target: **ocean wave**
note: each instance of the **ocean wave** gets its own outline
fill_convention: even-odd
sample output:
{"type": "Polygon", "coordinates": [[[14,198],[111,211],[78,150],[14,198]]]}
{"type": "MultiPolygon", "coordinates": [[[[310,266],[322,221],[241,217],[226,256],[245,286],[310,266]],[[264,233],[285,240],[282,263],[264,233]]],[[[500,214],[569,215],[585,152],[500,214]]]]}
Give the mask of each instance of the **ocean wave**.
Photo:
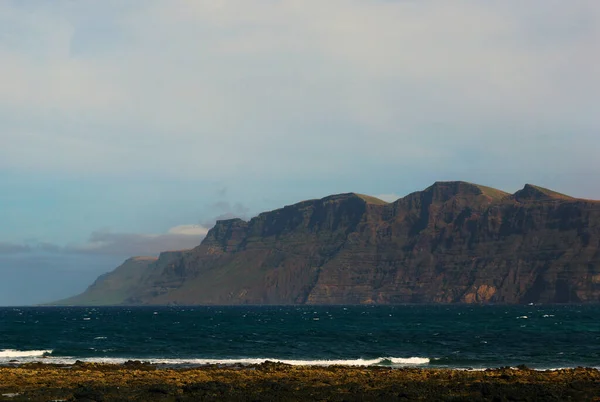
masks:
{"type": "Polygon", "coordinates": [[[51,354],[53,350],[21,350],[9,349],[0,350],[0,358],[14,358],[35,357],[42,357],[51,354]]]}
{"type": "MultiPolygon", "coordinates": [[[[59,356],[51,355],[51,350],[20,351],[16,350],[0,350],[0,364],[6,365],[10,360],[18,359],[17,364],[36,362],[71,365],[79,361],[88,363],[115,364],[121,365],[129,361],[139,361],[169,367],[193,367],[209,365],[216,365],[231,366],[240,364],[245,366],[261,364],[268,361],[279,362],[296,366],[342,366],[355,367],[364,366],[397,368],[406,367],[437,368],[464,371],[483,371],[489,369],[496,369],[506,365],[502,364],[475,365],[477,366],[439,364],[439,358],[414,357],[386,357],[371,359],[344,359],[330,360],[326,359],[304,360],[269,358],[236,358],[222,359],[200,358],[160,358],[138,357],[89,357],[59,356]]],[[[530,368],[537,371],[573,369],[579,365],[545,365],[530,368]]],[[[588,368],[600,370],[600,366],[592,365],[588,368]]]]}

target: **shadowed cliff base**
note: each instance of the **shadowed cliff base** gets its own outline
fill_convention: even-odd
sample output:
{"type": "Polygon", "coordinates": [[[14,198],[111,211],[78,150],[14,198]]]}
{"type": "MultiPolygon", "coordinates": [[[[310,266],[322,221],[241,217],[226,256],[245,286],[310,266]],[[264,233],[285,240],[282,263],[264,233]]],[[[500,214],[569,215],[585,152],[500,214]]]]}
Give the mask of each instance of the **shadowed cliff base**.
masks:
{"type": "Polygon", "coordinates": [[[198,247],[190,250],[162,253],[157,260],[130,259],[114,271],[101,277],[84,294],[56,303],[81,305],[102,304],[206,304],[211,305],[254,304],[387,304],[424,303],[600,303],[600,202],[575,198],[530,184],[513,194],[470,182],[440,182],[390,203],[368,196],[352,193],[334,195],[317,200],[309,200],[260,214],[248,221],[234,219],[218,221],[198,247]]]}

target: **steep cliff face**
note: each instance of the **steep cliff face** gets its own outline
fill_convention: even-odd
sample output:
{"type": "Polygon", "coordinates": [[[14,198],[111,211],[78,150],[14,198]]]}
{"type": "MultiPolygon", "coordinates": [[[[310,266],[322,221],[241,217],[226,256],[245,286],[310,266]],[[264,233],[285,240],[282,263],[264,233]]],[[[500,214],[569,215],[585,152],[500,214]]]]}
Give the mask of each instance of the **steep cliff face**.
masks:
{"type": "Polygon", "coordinates": [[[600,202],[577,199],[529,184],[513,195],[495,189],[464,182],[438,182],[423,191],[411,194],[392,203],[353,193],[303,202],[259,215],[248,222],[237,219],[217,222],[200,245],[194,249],[159,259],[149,264],[137,288],[131,290],[124,303],[148,304],[305,304],[404,303],[461,303],[600,302],[600,202]]]}
{"type": "Polygon", "coordinates": [[[211,304],[301,304],[306,302],[311,290],[317,282],[321,267],[338,253],[350,233],[357,227],[366,211],[367,204],[361,196],[345,194],[304,202],[260,215],[248,222],[237,219],[217,222],[200,246],[192,250],[166,270],[170,274],[157,277],[153,287],[154,291],[168,290],[147,301],[153,303],[165,303],[176,302],[182,304],[206,303],[211,304]],[[181,286],[172,290],[164,283],[173,281],[171,272],[177,272],[181,286]]]}

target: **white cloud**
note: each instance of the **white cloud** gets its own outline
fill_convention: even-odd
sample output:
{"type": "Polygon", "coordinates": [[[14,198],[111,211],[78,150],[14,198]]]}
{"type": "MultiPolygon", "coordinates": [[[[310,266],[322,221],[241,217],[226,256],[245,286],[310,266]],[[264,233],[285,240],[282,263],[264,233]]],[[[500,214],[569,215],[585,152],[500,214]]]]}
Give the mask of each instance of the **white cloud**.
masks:
{"type": "Polygon", "coordinates": [[[165,251],[190,249],[199,245],[209,230],[201,225],[188,224],[176,226],[161,234],[125,233],[118,233],[107,231],[97,231],[92,233],[86,242],[63,246],[47,243],[17,244],[4,242],[0,242],[0,255],[6,254],[41,253],[45,255],[50,254],[87,254],[120,256],[124,257],[135,256],[153,256],[165,251]]]}
{"type": "Polygon", "coordinates": [[[101,254],[106,255],[137,256],[154,256],[164,251],[168,251],[190,249],[198,246],[206,234],[208,230],[200,225],[180,225],[170,229],[164,234],[115,233],[103,231],[93,232],[87,242],[83,244],[74,244],[66,246],[63,250],[70,253],[101,254]]]}

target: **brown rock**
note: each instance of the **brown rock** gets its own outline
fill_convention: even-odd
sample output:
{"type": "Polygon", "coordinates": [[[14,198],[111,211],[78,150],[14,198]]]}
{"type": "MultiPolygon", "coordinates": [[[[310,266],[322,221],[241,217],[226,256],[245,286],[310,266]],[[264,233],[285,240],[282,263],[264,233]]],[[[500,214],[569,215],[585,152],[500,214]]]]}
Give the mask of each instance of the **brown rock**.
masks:
{"type": "Polygon", "coordinates": [[[192,250],[162,254],[156,262],[149,261],[137,283],[129,289],[124,304],[295,304],[491,303],[596,303],[600,301],[600,202],[574,198],[529,184],[512,195],[491,188],[463,182],[438,182],[423,191],[413,193],[392,203],[353,193],[336,195],[317,200],[306,201],[259,215],[248,222],[238,219],[218,221],[200,245],[192,250]]]}

